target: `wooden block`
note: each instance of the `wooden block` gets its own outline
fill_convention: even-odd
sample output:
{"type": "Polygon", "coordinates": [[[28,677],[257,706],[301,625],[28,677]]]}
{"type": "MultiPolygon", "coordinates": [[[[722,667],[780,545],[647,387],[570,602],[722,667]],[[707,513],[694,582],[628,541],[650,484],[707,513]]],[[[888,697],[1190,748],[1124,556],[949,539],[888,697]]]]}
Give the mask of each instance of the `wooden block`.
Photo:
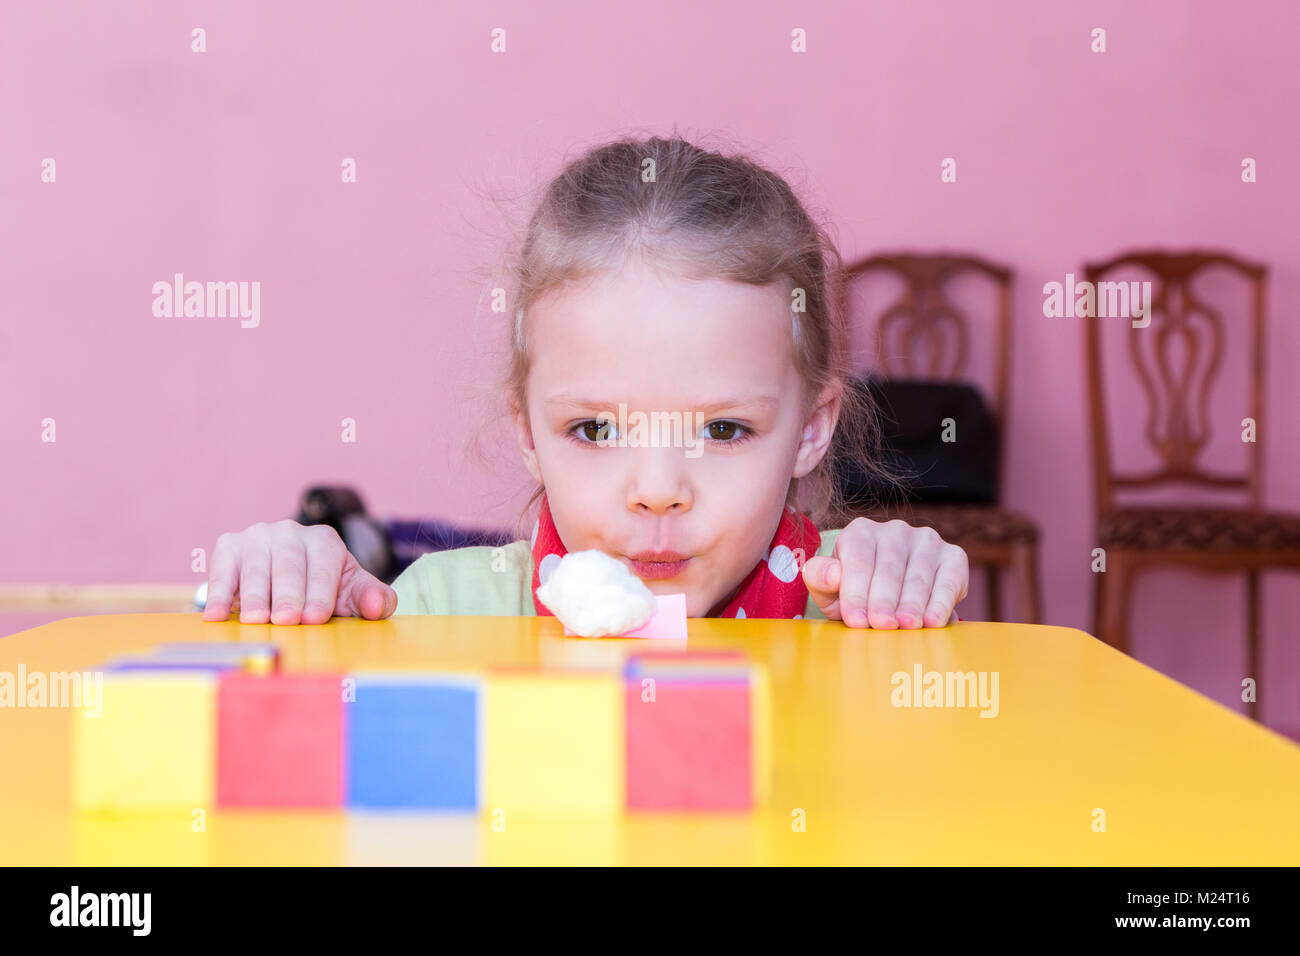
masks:
{"type": "Polygon", "coordinates": [[[149,658],[173,661],[189,661],[196,660],[218,662],[234,661],[250,673],[264,675],[278,671],[279,651],[277,645],[267,642],[257,643],[251,642],[213,641],[209,642],[182,642],[161,644],[151,650],[149,658]]]}
{"type": "Polygon", "coordinates": [[[484,811],[511,814],[598,814],[622,812],[624,804],[624,713],[622,679],[617,673],[589,674],[536,671],[493,671],[487,676],[484,715],[485,792],[484,811]]]}
{"type": "Polygon", "coordinates": [[[336,807],[343,804],[344,783],[345,708],[341,674],[284,674],[263,676],[235,673],[223,675],[219,684],[217,715],[217,804],[224,807],[336,807]]]}
{"type": "Polygon", "coordinates": [[[751,735],[753,746],[754,803],[757,808],[770,805],[773,773],[772,744],[773,714],[770,679],[767,668],[759,663],[755,663],[751,672],[751,735]]]}
{"type": "Polygon", "coordinates": [[[135,672],[205,672],[215,674],[240,672],[244,670],[242,663],[235,660],[224,661],[206,660],[196,658],[187,660],[172,660],[161,658],[141,656],[137,657],[122,656],[110,660],[102,669],[106,672],[112,671],[135,672]]]}
{"type": "Polygon", "coordinates": [[[78,809],[145,810],[209,808],[213,806],[218,675],[201,671],[104,671],[100,717],[73,716],[74,755],[73,802],[78,809]]]}
{"type": "Polygon", "coordinates": [[[408,672],[355,674],[355,701],[348,703],[347,805],[361,807],[408,807],[448,809],[478,809],[479,801],[481,680],[452,674],[408,672]]]}
{"type": "Polygon", "coordinates": [[[629,676],[625,684],[627,801],[628,810],[750,810],[754,803],[754,790],[751,687],[749,679],[656,678],[651,686],[643,678],[629,676]]]}
{"type": "Polygon", "coordinates": [[[648,677],[686,680],[693,679],[709,681],[729,679],[748,680],[754,665],[746,656],[738,652],[720,651],[704,652],[646,652],[629,655],[624,672],[626,676],[640,678],[648,677]]]}

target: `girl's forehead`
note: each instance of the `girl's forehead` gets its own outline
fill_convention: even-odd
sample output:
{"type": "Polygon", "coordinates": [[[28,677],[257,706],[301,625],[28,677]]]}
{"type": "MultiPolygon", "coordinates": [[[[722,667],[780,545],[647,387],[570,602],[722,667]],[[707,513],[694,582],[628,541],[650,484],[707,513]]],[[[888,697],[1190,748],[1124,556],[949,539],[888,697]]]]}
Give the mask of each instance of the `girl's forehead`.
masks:
{"type": "Polygon", "coordinates": [[[756,286],[720,279],[690,279],[641,273],[603,276],[543,299],[530,315],[532,375],[546,393],[582,394],[597,399],[625,392],[645,394],[670,393],[704,401],[727,396],[778,393],[789,387],[793,368],[790,299],[785,285],[756,286]]]}

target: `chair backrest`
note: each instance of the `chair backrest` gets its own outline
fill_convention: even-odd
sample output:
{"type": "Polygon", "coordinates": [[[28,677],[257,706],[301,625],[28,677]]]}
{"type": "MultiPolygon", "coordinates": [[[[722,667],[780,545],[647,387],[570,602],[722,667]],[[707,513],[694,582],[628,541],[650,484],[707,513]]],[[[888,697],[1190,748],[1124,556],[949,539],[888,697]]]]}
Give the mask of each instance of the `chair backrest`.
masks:
{"type": "Polygon", "coordinates": [[[1261,500],[1258,442],[1246,443],[1244,471],[1236,474],[1210,470],[1201,461],[1210,439],[1209,397],[1223,367],[1224,333],[1239,334],[1241,323],[1228,327],[1218,309],[1196,293],[1191,284],[1205,271],[1222,267],[1248,281],[1251,299],[1245,355],[1250,381],[1250,396],[1244,414],[1262,423],[1265,267],[1222,252],[1129,251],[1106,261],[1085,264],[1085,278],[1103,297],[1098,285],[1120,270],[1136,268],[1151,275],[1149,325],[1137,326],[1121,318],[1114,328],[1127,337],[1127,367],[1111,358],[1109,369],[1103,369],[1102,324],[1115,323],[1115,317],[1083,318],[1096,493],[1099,511],[1114,508],[1116,492],[1122,489],[1159,490],[1188,485],[1245,492],[1252,508],[1258,508],[1261,500]],[[1155,468],[1139,472],[1118,473],[1113,462],[1104,373],[1118,365],[1115,371],[1135,375],[1145,401],[1143,439],[1159,463],[1155,468]],[[1175,364],[1175,348],[1185,349],[1180,371],[1175,364]]]}
{"type": "MultiPolygon", "coordinates": [[[[854,324],[866,328],[874,340],[874,369],[885,378],[937,381],[967,381],[971,375],[971,335],[992,335],[991,373],[984,385],[999,435],[1007,435],[1012,270],[974,255],[950,254],[885,253],[869,256],[845,266],[838,276],[836,292],[841,308],[849,313],[851,292],[856,282],[872,274],[883,272],[901,278],[906,285],[899,298],[875,315],[852,316],[854,324]],[[951,300],[947,291],[952,280],[973,274],[993,281],[996,295],[992,316],[979,320],[951,300]],[[924,345],[929,361],[921,362],[918,345],[924,345]]],[[[1000,442],[1000,458],[1005,456],[1006,440],[1000,442]]]]}

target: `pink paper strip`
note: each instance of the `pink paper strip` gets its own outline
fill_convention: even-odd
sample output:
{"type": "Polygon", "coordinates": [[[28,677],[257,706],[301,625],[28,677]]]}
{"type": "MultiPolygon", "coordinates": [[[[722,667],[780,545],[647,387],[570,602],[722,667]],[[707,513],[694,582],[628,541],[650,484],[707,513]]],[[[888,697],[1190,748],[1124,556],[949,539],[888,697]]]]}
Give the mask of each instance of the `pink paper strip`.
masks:
{"type": "MultiPolygon", "coordinates": [[[[624,638],[687,640],[686,594],[656,595],[656,610],[647,622],[640,627],[616,636],[624,638]]],[[[566,636],[576,636],[566,625],[564,632],[566,636]]]]}

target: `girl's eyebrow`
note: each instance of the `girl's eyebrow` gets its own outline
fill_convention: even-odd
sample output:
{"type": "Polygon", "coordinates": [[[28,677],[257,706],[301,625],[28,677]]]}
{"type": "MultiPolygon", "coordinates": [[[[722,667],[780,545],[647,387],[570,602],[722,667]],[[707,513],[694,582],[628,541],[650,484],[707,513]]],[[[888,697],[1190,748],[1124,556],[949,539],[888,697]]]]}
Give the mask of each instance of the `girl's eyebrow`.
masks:
{"type": "MultiPolygon", "coordinates": [[[[779,406],[779,398],[767,394],[740,398],[731,398],[702,405],[684,402],[674,409],[665,409],[665,411],[680,411],[684,409],[695,412],[711,413],[721,410],[758,410],[779,406]]],[[[618,403],[581,398],[562,393],[548,397],[543,403],[549,407],[558,406],[582,409],[595,408],[605,410],[616,411],[618,403]]]]}

